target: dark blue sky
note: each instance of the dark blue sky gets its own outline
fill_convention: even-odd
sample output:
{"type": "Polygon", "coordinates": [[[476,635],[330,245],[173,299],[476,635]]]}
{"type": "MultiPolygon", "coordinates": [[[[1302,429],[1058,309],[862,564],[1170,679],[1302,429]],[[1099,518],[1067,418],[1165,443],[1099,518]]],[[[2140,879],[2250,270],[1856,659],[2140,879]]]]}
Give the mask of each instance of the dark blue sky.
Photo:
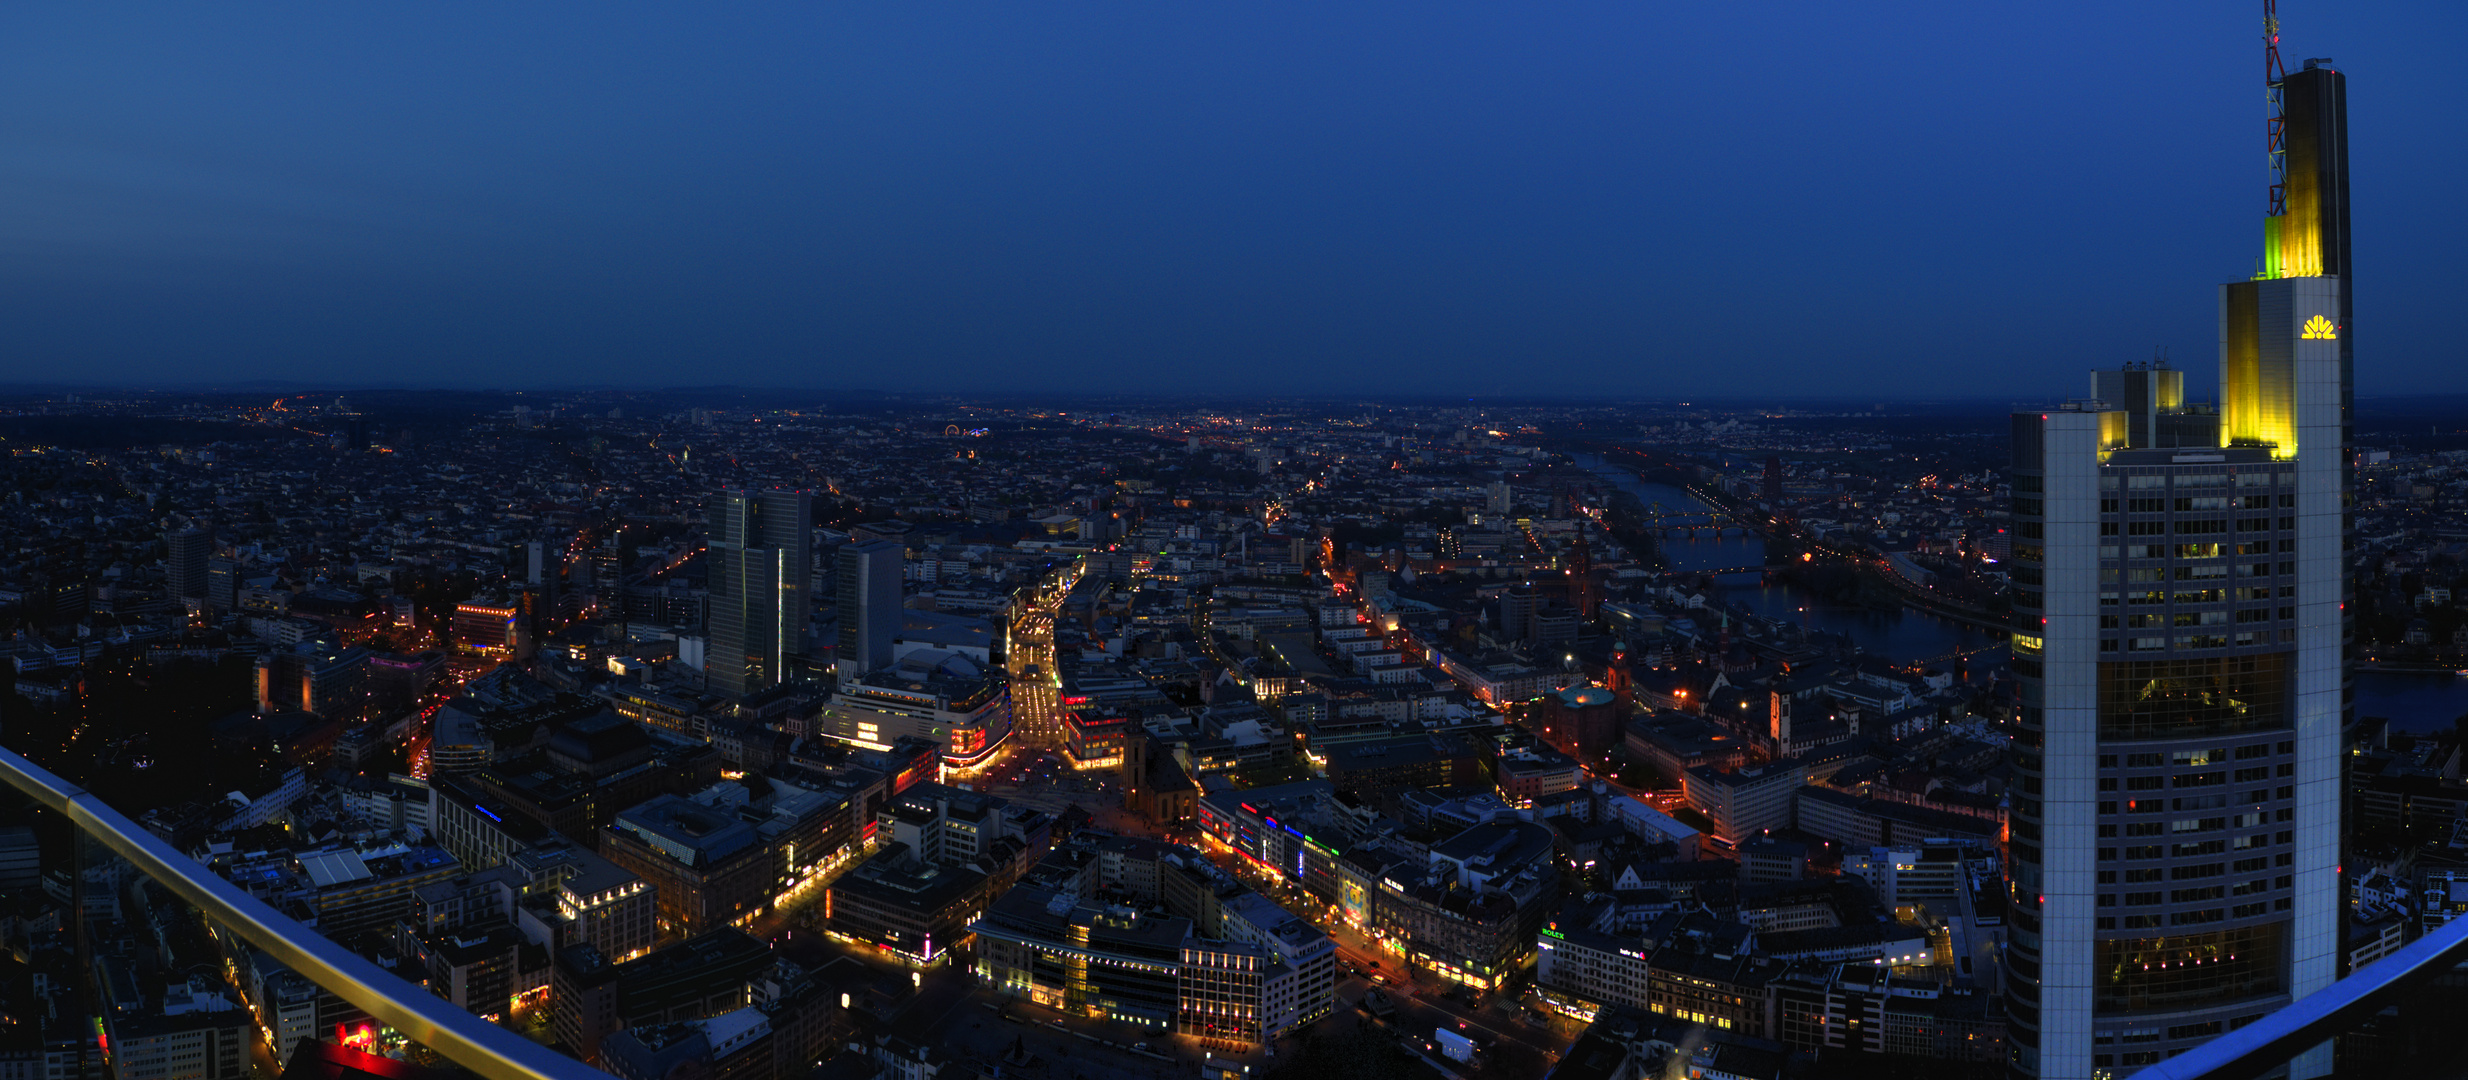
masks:
{"type": "MultiPolygon", "coordinates": [[[[2078,392],[2082,370],[2171,350],[2206,388],[2216,366],[2214,285],[2253,269],[2265,184],[2258,3],[1458,5],[1409,4],[923,4],[122,6],[13,3],[0,17],[0,379],[514,386],[709,384],[1145,391],[1686,394],[2042,397],[2078,392]]],[[[2360,393],[2468,391],[2455,311],[2468,287],[2462,107],[2468,6],[2283,0],[2288,62],[2330,55],[2350,77],[2360,393]]]]}

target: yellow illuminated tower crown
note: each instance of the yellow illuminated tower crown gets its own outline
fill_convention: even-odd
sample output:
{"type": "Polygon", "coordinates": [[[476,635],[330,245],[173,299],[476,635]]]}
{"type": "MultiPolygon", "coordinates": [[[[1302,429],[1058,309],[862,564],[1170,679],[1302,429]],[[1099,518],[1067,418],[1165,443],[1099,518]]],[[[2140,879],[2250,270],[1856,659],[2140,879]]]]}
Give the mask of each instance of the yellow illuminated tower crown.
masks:
{"type": "Polygon", "coordinates": [[[2221,300],[2221,442],[2229,446],[2269,446],[2282,460],[2295,457],[2299,438],[2297,358],[2326,349],[2336,351],[2338,424],[2344,449],[2348,442],[2352,352],[2344,76],[2323,60],[2308,60],[2302,70],[2271,85],[2276,115],[2272,119],[2275,183],[2260,269],[2252,280],[2223,285],[2221,300]]]}

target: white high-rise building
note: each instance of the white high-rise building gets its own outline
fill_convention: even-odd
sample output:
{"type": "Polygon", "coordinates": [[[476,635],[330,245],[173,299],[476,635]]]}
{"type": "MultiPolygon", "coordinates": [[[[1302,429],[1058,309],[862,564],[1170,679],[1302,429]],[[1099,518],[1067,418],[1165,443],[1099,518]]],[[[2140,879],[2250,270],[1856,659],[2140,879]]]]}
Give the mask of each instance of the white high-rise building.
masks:
{"type": "MultiPolygon", "coordinates": [[[[2350,715],[2348,644],[2351,361],[2343,79],[2314,61],[2284,81],[2286,183],[2275,188],[2262,275],[2220,287],[2221,401],[2217,412],[2184,405],[2163,369],[2095,375],[2094,399],[2014,415],[2014,654],[2023,690],[2012,819],[2009,942],[2005,971],[2011,1074],[2047,1078],[2119,1078],[2261,1017],[2338,978],[2343,927],[2341,782],[2350,715]]],[[[2291,1062],[2292,1077],[2327,1075],[2330,1054],[2321,1046],[2291,1062]]]]}

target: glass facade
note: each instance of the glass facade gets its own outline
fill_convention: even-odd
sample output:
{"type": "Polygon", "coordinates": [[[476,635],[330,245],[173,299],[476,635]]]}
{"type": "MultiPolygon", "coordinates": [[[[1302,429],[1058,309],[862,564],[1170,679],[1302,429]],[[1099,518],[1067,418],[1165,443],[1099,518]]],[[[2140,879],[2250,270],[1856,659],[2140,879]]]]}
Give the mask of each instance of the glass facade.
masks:
{"type": "MultiPolygon", "coordinates": [[[[2101,939],[2096,946],[2095,966],[2100,976],[2096,1001],[2102,1009],[2122,1013],[2196,1009],[2278,995],[2286,989],[2285,925],[2275,923],[2225,930],[2174,936],[2101,939]]],[[[2201,1031],[2203,1022],[2178,1026],[2201,1031]]]]}
{"type": "Polygon", "coordinates": [[[2282,730],[2289,725],[2288,696],[2289,669],[2286,652],[2255,654],[2110,661],[2099,663],[2100,736],[2104,739],[2165,739],[2282,730]]]}
{"type": "Polygon", "coordinates": [[[2012,911],[2006,1001],[2016,1075],[2088,1075],[2161,1060],[2287,1003],[2300,988],[2325,982],[2337,943],[2300,929],[2307,915],[2337,917],[2336,844],[2338,825],[2339,653],[2300,633],[2304,603],[2336,609],[2343,596],[2338,560],[2304,559],[2314,541],[2298,523],[2303,463],[2270,447],[2120,447],[2115,409],[2088,404],[2017,417],[2015,520],[2015,667],[2022,689],[2010,846],[2012,911]],[[2301,696],[2300,674],[2310,667],[2312,697],[2301,696]]]}

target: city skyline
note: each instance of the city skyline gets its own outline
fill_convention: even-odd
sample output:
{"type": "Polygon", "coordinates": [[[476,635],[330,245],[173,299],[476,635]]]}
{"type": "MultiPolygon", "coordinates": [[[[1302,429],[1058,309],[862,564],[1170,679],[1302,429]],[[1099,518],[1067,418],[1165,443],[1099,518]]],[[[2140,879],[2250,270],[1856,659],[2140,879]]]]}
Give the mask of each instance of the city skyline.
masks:
{"type": "MultiPolygon", "coordinates": [[[[1882,385],[1981,398],[2038,390],[2026,372],[2208,354],[2208,297],[2174,284],[2249,273],[2247,226],[2265,184],[2251,12],[2078,7],[2054,22],[1944,7],[1849,15],[1664,15],[1584,8],[1545,20],[1467,11],[1246,14],[980,11],[935,22],[754,8],[724,20],[613,16],[583,32],[518,16],[236,15],[104,29],[66,8],[14,8],[4,184],[18,194],[0,220],[20,377],[68,371],[125,385],[262,378],[412,385],[678,384],[908,388],[926,371],[988,391],[1116,389],[1261,391],[1296,382],[1339,393],[1695,395],[1725,389],[1716,372],[1853,397],[1882,385]]],[[[2462,283],[2443,255],[2466,239],[2440,178],[2460,173],[2457,146],[2421,135],[2460,62],[2433,43],[2458,36],[2459,11],[2292,11],[2311,47],[2385,86],[2362,133],[2357,231],[2391,280],[2366,347],[2379,358],[2360,394],[2468,389],[2436,312],[2462,283]]]]}
{"type": "Polygon", "coordinates": [[[953,1080],[968,1077],[2127,1080],[2467,1075],[2468,943],[2468,372],[2444,317],[2468,273],[2440,259],[2468,233],[2445,184],[2468,154],[2442,131],[2468,11],[2058,9],[1496,8],[813,8],[760,1],[722,10],[0,10],[0,464],[0,1070],[31,1080],[420,1080],[448,1063],[484,1080],[953,1080]]]}
{"type": "MultiPolygon", "coordinates": [[[[2117,847],[2119,904],[2087,908],[2100,941],[2231,929],[2257,992],[2273,967],[2240,944],[2283,923],[2308,938],[2286,990],[2321,981],[2326,900],[2320,788],[2345,786],[2355,802],[2341,993],[2413,967],[2397,957],[2464,938],[2451,848],[2468,784],[2447,776],[2468,707],[2468,581],[2458,523],[2468,503],[2468,446],[2434,431],[2366,425],[2345,453],[2328,389],[2328,277],[2229,285],[2303,297],[2254,349],[2256,391],[2296,405],[2296,461],[2238,441],[2248,410],[2184,408],[2163,374],[2097,371],[2098,390],[2144,416],[2070,410],[2066,476],[2126,470],[2118,532],[2166,547],[2116,558],[2171,583],[2160,600],[2094,608],[2098,508],[2050,485],[1995,432],[1907,416],[1550,405],[1229,412],[1209,407],[1036,414],[965,403],[874,404],[859,412],[709,407],[703,399],[437,396],[416,414],[348,400],[0,398],[9,547],[0,556],[10,747],[163,835],[235,837],[285,818],[297,840],[203,874],[333,906],[319,878],[367,871],[429,910],[395,932],[449,1006],[485,1015],[495,996],[458,990],[568,933],[548,989],[497,1020],[556,1029],[581,1058],[621,1072],[660,1045],[611,1032],[586,991],[687,969],[781,1025],[873,977],[906,989],[886,1034],[927,1031],[955,1000],[1041,1011],[1076,1032],[1270,1066],[1328,1043],[1441,1054],[1430,1025],[1484,1034],[1495,1072],[1599,1080],[1637,1029],[1766,1079],[1790,1056],[1861,1072],[1925,1056],[1985,1080],[2040,1026],[2043,1065],[2218,1047],[2290,1013],[2259,993],[2058,1031],[2002,971],[2021,952],[2035,819],[2054,906],[2087,852],[2058,834],[2110,814],[2005,759],[2093,711],[2052,712],[2062,653],[2186,664],[2236,701],[2121,714],[2117,847]],[[2356,725],[2342,784],[2317,774],[2336,701],[2337,510],[2320,474],[2356,462],[2356,725]],[[431,885],[571,873],[552,920],[431,885]],[[2255,690],[2298,667],[2312,672],[2283,710],[2255,690]],[[118,435],[72,449],[25,433],[78,426],[118,435]],[[2157,751],[2140,727],[2216,729],[2157,751]],[[823,982],[747,977],[776,958],[823,982]],[[1101,958],[1136,959],[1147,975],[1097,978],[1101,958]],[[2135,818],[2154,781],[2171,815],[2135,818]],[[612,867],[567,856],[596,843],[612,867]]],[[[301,1028],[277,982],[246,977],[196,1023],[221,1026],[254,1008],[277,1036],[398,1047],[402,1031],[301,1028]]],[[[1016,1031],[991,1020],[937,1060],[996,1061],[1016,1031]]],[[[2408,1026],[2457,1013],[2452,997],[2408,997],[2408,1026]]],[[[2348,1028],[2339,1061],[2376,1060],[2375,1030],[2348,1028]]],[[[160,1034],[116,1005],[110,1046],[160,1034]]],[[[334,910],[337,942],[395,909],[334,910]]],[[[709,1007],[710,1033],[745,1030],[753,1015],[709,1007]]],[[[64,947],[40,956],[70,986],[64,947]]]]}

